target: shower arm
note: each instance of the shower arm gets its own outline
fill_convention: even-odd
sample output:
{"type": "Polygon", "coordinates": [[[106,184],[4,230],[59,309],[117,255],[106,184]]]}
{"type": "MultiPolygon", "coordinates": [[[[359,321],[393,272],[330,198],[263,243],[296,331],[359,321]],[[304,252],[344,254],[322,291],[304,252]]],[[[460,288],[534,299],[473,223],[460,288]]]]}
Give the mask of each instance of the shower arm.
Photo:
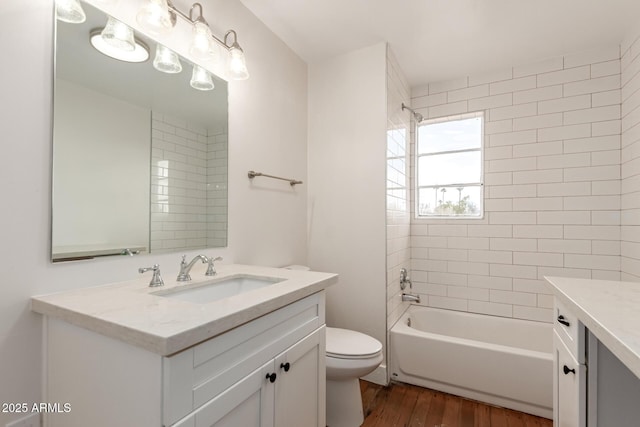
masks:
{"type": "Polygon", "coordinates": [[[407,106],[403,103],[401,103],[403,112],[405,109],[410,111],[416,123],[419,123],[423,121],[424,119],[423,115],[417,112],[412,108],[408,106],[407,106]]]}

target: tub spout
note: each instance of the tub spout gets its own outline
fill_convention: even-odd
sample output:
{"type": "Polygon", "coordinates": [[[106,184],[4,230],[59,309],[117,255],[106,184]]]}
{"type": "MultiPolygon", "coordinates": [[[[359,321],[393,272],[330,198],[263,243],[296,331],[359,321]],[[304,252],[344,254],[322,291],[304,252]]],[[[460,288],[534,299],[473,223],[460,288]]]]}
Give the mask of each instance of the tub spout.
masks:
{"type": "Polygon", "coordinates": [[[420,303],[420,296],[406,293],[403,293],[402,296],[402,301],[408,301],[418,303],[420,303]]]}

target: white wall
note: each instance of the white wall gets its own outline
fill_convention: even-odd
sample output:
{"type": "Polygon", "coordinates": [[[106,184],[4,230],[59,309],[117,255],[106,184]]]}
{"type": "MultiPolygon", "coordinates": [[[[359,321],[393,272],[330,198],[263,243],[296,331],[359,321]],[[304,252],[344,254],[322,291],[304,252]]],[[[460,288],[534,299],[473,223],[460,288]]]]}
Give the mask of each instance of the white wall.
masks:
{"type": "Polygon", "coordinates": [[[141,247],[149,249],[149,201],[148,197],[151,139],[151,111],[64,80],[57,79],[55,103],[56,113],[54,163],[56,167],[53,191],[55,195],[53,210],[54,225],[52,236],[54,247],[66,246],[70,249],[81,246],[109,249],[122,249],[128,247],[141,247]],[[106,170],[113,176],[108,180],[104,179],[106,170]]]}
{"type": "MultiPolygon", "coordinates": [[[[387,326],[389,330],[401,316],[410,304],[402,301],[402,291],[400,285],[400,272],[401,268],[411,269],[410,253],[410,140],[412,121],[408,110],[402,110],[402,104],[410,105],[410,91],[408,83],[390,47],[387,47],[387,163],[386,180],[387,184],[386,207],[387,293],[387,326]]],[[[404,292],[413,292],[408,287],[404,292]]]]}
{"type": "Polygon", "coordinates": [[[621,62],[621,94],[622,104],[621,108],[622,126],[622,150],[621,161],[622,165],[621,210],[621,268],[623,280],[640,281],[640,107],[640,21],[635,27],[631,29],[630,34],[623,42],[621,46],[622,57],[621,62]]]}
{"type": "Polygon", "coordinates": [[[327,305],[327,322],[329,326],[348,328],[366,333],[385,343],[386,327],[385,177],[386,151],[386,44],[378,44],[309,66],[309,132],[308,136],[309,218],[309,265],[315,270],[336,272],[340,275],[338,284],[328,290],[327,305]]]}
{"type": "Polygon", "coordinates": [[[485,111],[485,219],[446,221],[417,219],[412,221],[412,263],[414,284],[423,296],[423,304],[436,307],[542,321],[551,321],[553,299],[543,277],[551,275],[620,280],[620,60],[619,45],[609,49],[564,56],[529,65],[510,68],[486,75],[466,77],[452,81],[436,83],[412,90],[412,105],[426,117],[431,118],[473,111],[485,111]]]}
{"type": "MultiPolygon", "coordinates": [[[[0,214],[0,402],[39,402],[41,398],[41,317],[29,311],[29,296],[129,279],[137,276],[137,268],[159,262],[166,280],[170,280],[178,272],[179,254],[153,255],[53,264],[49,260],[50,229],[49,225],[52,81],[52,0],[41,0],[26,3],[18,0],[0,1],[0,44],[5,60],[15,66],[2,68],[0,72],[0,107],[2,144],[0,148],[0,193],[4,199],[0,214]]],[[[286,183],[256,179],[253,185],[246,177],[247,170],[254,169],[306,180],[306,65],[237,0],[216,0],[205,4],[205,17],[216,29],[234,28],[245,51],[252,78],[245,82],[230,82],[229,117],[229,248],[203,252],[224,256],[227,261],[273,265],[306,262],[306,182],[292,191],[286,183]]],[[[17,416],[0,413],[0,426],[17,416]]],[[[183,0],[173,2],[182,10],[187,10],[191,3],[183,0]]]]}

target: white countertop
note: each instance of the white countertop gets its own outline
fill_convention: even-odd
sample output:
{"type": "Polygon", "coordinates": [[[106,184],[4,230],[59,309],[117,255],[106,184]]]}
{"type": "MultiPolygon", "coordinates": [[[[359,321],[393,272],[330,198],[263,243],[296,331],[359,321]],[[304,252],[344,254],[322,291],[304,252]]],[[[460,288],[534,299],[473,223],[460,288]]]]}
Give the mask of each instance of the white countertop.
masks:
{"type": "Polygon", "coordinates": [[[547,281],[552,285],[555,295],[611,352],[640,379],[640,283],[555,277],[546,277],[547,281]]]}
{"type": "Polygon", "coordinates": [[[216,266],[218,273],[214,278],[205,276],[206,264],[197,263],[191,271],[192,281],[177,283],[174,277],[164,277],[165,286],[152,288],[148,286],[151,276],[150,272],[134,280],[95,287],[84,288],[60,293],[31,297],[31,310],[134,345],[163,356],[168,356],[326,288],[337,281],[337,274],[233,264],[216,266]],[[269,278],[279,278],[283,280],[265,287],[209,303],[194,303],[152,294],[201,284],[213,280],[219,280],[240,274],[269,278]]]}

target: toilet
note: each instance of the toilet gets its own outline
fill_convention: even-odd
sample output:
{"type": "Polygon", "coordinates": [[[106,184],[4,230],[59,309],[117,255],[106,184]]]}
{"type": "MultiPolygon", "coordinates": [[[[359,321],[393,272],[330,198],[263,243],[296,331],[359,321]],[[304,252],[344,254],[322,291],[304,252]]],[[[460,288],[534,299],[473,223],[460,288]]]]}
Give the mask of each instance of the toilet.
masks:
{"type": "Polygon", "coordinates": [[[383,360],[382,345],[377,339],[356,331],[338,328],[326,327],[326,373],[327,381],[326,385],[327,427],[358,427],[363,423],[364,419],[362,401],[359,382],[359,378],[373,372],[383,360]]]}
{"type": "MultiPolygon", "coordinates": [[[[328,427],[358,427],[362,425],[364,418],[359,378],[369,374],[375,370],[383,360],[382,345],[377,339],[356,331],[338,328],[326,327],[326,423],[328,427]]],[[[298,265],[292,265],[284,268],[294,270],[309,270],[309,267],[298,265]]]]}

